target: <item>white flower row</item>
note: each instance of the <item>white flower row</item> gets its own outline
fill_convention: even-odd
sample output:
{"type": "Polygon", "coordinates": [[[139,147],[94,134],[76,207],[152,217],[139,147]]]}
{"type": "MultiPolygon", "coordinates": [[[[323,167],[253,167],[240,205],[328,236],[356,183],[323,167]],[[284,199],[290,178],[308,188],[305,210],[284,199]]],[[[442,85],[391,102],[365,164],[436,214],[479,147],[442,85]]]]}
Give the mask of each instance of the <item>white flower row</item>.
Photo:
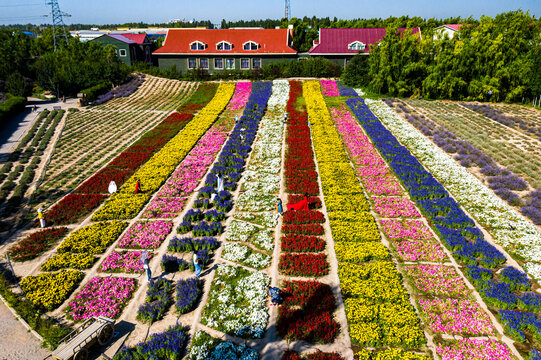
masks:
{"type": "MultiPolygon", "coordinates": [[[[258,247],[266,251],[272,252],[274,248],[274,241],[273,232],[270,230],[260,228],[252,224],[243,221],[233,220],[227,228],[226,233],[226,241],[237,242],[251,242],[258,247]]],[[[276,217],[278,215],[270,213],[263,213],[257,215],[264,215],[269,214],[269,216],[259,217],[257,219],[255,215],[249,218],[253,221],[263,220],[270,224],[272,223],[276,224],[278,219],[269,219],[270,216],[276,217]]],[[[267,227],[274,227],[275,225],[267,227]]]]}
{"type": "Polygon", "coordinates": [[[238,211],[243,211],[254,212],[269,211],[274,210],[276,202],[275,196],[271,195],[263,194],[258,191],[253,190],[249,190],[239,195],[236,205],[238,211]]]}
{"type": "Polygon", "coordinates": [[[263,269],[269,266],[271,261],[271,257],[267,255],[253,250],[249,247],[245,245],[241,244],[231,243],[226,243],[223,250],[222,257],[224,259],[235,262],[257,269],[263,269]]]}
{"type": "Polygon", "coordinates": [[[234,334],[242,329],[253,336],[257,333],[261,334],[265,331],[269,317],[266,305],[267,289],[270,279],[266,274],[257,271],[253,272],[234,266],[219,264],[209,295],[209,300],[202,314],[201,323],[221,331],[234,334]]]}
{"type": "Polygon", "coordinates": [[[487,230],[494,240],[511,254],[517,255],[526,260],[525,269],[534,279],[541,280],[541,236],[535,226],[498,197],[478,179],[457,163],[443,151],[426,138],[420,132],[381,101],[367,99],[366,103],[374,113],[398,139],[401,143],[408,147],[413,154],[447,189],[456,200],[487,230]]]}
{"type": "Polygon", "coordinates": [[[254,214],[250,213],[236,213],[233,215],[235,219],[241,220],[249,222],[260,225],[264,227],[271,228],[275,228],[278,223],[278,219],[279,215],[274,212],[265,212],[261,213],[254,214]]]}
{"type": "Polygon", "coordinates": [[[272,92],[271,96],[268,101],[267,105],[269,109],[278,107],[279,108],[283,107],[284,110],[289,97],[289,93],[290,89],[288,80],[281,79],[273,81],[272,92]]]}

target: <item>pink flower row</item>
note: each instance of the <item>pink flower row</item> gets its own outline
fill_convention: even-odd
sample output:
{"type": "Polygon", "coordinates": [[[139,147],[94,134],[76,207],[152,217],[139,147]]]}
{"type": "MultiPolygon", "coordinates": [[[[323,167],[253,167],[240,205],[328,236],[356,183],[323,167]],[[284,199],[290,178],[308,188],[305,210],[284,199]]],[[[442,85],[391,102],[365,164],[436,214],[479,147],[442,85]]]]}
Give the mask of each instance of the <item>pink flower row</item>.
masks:
{"type": "Polygon", "coordinates": [[[421,240],[419,239],[427,240],[434,239],[428,227],[420,220],[404,220],[402,221],[393,219],[391,220],[381,220],[381,225],[384,233],[391,239],[406,239],[421,240]]]}
{"type": "Polygon", "coordinates": [[[394,218],[415,218],[422,217],[420,213],[416,208],[414,204],[409,200],[404,198],[382,197],[372,197],[374,204],[374,211],[383,217],[394,218]]]}
{"type": "Polygon", "coordinates": [[[235,91],[228,105],[227,110],[232,110],[230,111],[238,110],[246,106],[249,97],[251,93],[252,86],[252,82],[239,82],[236,86],[235,91]]]}
{"type": "Polygon", "coordinates": [[[443,296],[460,298],[468,296],[468,291],[463,280],[456,271],[454,267],[439,265],[431,265],[420,264],[416,265],[405,265],[404,268],[406,274],[412,277],[414,285],[421,291],[428,294],[436,296],[443,296]]]}
{"type": "Polygon", "coordinates": [[[442,360],[509,360],[516,359],[512,354],[509,348],[503,343],[499,341],[491,339],[461,339],[454,343],[449,345],[439,344],[436,345],[436,351],[442,360]]]}
{"type": "Polygon", "coordinates": [[[430,241],[422,240],[405,240],[401,241],[397,241],[393,242],[393,245],[396,249],[400,257],[403,261],[412,262],[428,261],[429,262],[444,262],[448,259],[445,253],[439,244],[430,241]]]}
{"type": "Polygon", "coordinates": [[[136,287],[136,283],[135,279],[114,277],[94,277],[88,282],[68,305],[65,312],[76,321],[84,320],[94,316],[106,316],[114,319],[118,317],[134,291],[136,287]]]}
{"type": "Polygon", "coordinates": [[[336,97],[340,95],[339,92],[336,82],[333,80],[320,80],[321,87],[323,95],[326,96],[332,97],[336,97]]]}
{"type": "Polygon", "coordinates": [[[419,303],[430,327],[435,333],[440,333],[458,335],[494,335],[494,329],[488,315],[482,310],[478,304],[470,300],[454,299],[443,299],[426,300],[420,299],[419,303]]]}
{"type": "MultiPolygon", "coordinates": [[[[113,251],[103,262],[101,265],[101,272],[115,272],[134,273],[138,273],[143,272],[143,265],[141,262],[141,257],[142,251],[129,251],[121,252],[113,251]]],[[[152,258],[152,253],[149,253],[148,259],[152,258]]]]}
{"type": "Polygon", "coordinates": [[[158,248],[164,240],[167,235],[171,232],[173,225],[171,221],[157,220],[158,221],[137,222],[132,225],[120,241],[118,245],[119,248],[154,249],[158,248]]]}

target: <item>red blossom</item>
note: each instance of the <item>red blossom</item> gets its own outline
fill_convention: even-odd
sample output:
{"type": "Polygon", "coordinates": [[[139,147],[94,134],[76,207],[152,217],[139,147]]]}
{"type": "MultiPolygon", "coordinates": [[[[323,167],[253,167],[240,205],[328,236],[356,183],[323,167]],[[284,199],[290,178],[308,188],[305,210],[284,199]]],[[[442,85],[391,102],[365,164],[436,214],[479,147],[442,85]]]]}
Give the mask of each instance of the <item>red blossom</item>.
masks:
{"type": "Polygon", "coordinates": [[[304,253],[297,254],[293,253],[287,253],[281,255],[279,266],[280,271],[285,275],[296,276],[304,276],[315,277],[327,275],[329,271],[329,266],[326,259],[326,255],[322,253],[318,254],[304,253]]]}
{"type": "Polygon", "coordinates": [[[320,252],[325,249],[326,243],[323,239],[313,236],[308,236],[293,234],[289,234],[281,238],[281,247],[282,251],[287,252],[320,252]]]}
{"type": "Polygon", "coordinates": [[[68,232],[68,228],[64,227],[58,228],[49,228],[32,233],[19,242],[9,250],[9,254],[14,261],[24,261],[34,259],[49,249],[68,232]]]}

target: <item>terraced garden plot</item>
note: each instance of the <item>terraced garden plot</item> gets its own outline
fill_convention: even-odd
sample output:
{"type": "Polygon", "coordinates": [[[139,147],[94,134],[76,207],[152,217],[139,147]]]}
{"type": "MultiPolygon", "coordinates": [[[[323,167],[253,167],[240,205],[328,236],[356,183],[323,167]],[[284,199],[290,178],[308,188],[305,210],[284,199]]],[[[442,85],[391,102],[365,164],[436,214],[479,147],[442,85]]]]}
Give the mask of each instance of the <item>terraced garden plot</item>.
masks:
{"type": "Polygon", "coordinates": [[[468,109],[456,103],[451,102],[416,100],[408,100],[407,103],[423,115],[443,126],[461,138],[466,140],[492,158],[498,163],[512,171],[530,183],[533,188],[541,189],[541,145],[540,141],[522,133],[511,129],[486,117],[468,109]]]}
{"type": "Polygon", "coordinates": [[[116,98],[102,105],[95,107],[96,110],[121,110],[123,111],[132,110],[171,111],[175,109],[190,97],[192,93],[196,90],[199,84],[196,82],[190,82],[166,79],[146,75],[143,84],[131,96],[123,98],[116,98]]]}

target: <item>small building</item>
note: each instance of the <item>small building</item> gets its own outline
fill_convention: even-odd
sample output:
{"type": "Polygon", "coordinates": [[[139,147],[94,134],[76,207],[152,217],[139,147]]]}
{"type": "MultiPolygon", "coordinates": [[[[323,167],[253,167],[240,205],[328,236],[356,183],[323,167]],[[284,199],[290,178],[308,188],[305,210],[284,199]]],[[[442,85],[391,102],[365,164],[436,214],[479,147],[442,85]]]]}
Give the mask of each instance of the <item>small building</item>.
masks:
{"type": "MultiPolygon", "coordinates": [[[[323,28],[319,30],[319,39],[314,41],[314,45],[307,54],[311,57],[324,57],[339,64],[344,68],[354,55],[359,54],[368,55],[372,46],[380,42],[386,33],[386,28],[347,28],[335,29],[323,28]]],[[[411,28],[411,34],[418,34],[421,38],[421,32],[419,28],[411,28]]],[[[406,31],[404,27],[397,30],[402,33],[406,31]]]]}
{"type": "Polygon", "coordinates": [[[462,25],[463,24],[445,24],[434,29],[434,39],[443,39],[443,37],[448,36],[449,39],[452,39],[454,36],[459,30],[462,25]]]}
{"type": "Polygon", "coordinates": [[[200,68],[206,70],[210,73],[227,70],[251,70],[260,68],[270,63],[297,59],[297,50],[292,47],[293,29],[290,25],[289,29],[271,29],[249,28],[223,29],[169,29],[162,47],[152,53],[160,69],[168,69],[175,65],[177,71],[185,72],[188,70],[200,68]]]}
{"type": "Polygon", "coordinates": [[[146,34],[135,34],[126,33],[122,34],[106,34],[89,41],[94,41],[102,43],[106,45],[113,45],[116,49],[120,60],[128,65],[132,65],[136,62],[151,62],[151,50],[152,42],[146,34]]]}

